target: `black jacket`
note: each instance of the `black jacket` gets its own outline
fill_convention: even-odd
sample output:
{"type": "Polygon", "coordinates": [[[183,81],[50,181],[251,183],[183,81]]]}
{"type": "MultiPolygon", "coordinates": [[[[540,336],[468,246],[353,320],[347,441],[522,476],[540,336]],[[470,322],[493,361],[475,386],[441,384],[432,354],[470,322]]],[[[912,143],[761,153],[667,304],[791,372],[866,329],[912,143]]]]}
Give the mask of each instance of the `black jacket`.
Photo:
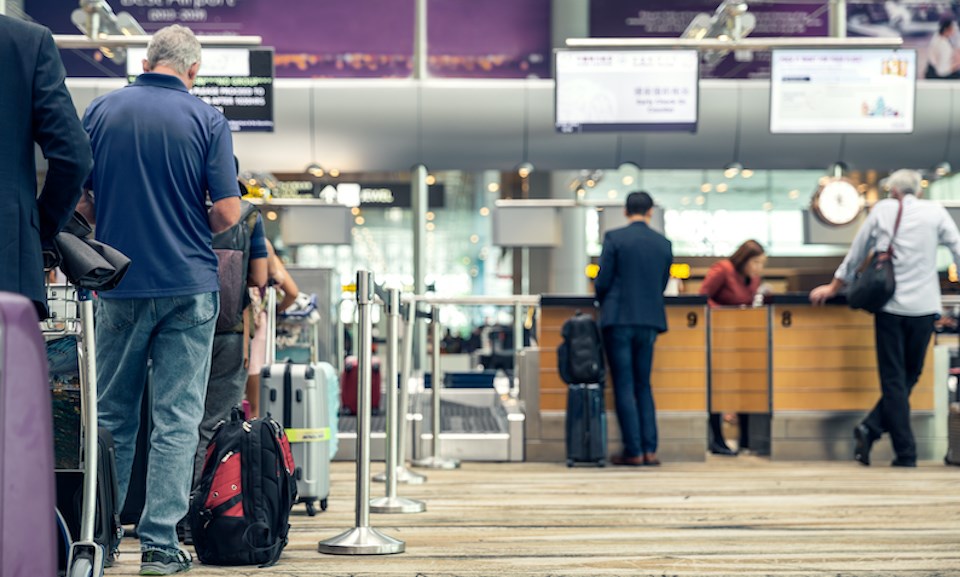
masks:
{"type": "Polygon", "coordinates": [[[595,282],[596,293],[601,305],[601,326],[632,325],[651,327],[665,333],[667,329],[664,307],[663,292],[669,279],[669,273],[673,258],[671,242],[642,222],[634,222],[627,226],[609,231],[605,234],[600,262],[600,270],[595,282]]]}
{"type": "Polygon", "coordinates": [[[81,193],[81,188],[92,166],[92,155],[87,137],[64,81],[65,75],[60,56],[49,30],[41,26],[0,15],[0,77],[4,86],[0,90],[0,229],[0,291],[20,293],[35,301],[42,317],[46,311],[41,250],[41,242],[48,244],[70,218],[81,193]],[[49,165],[41,195],[37,199],[36,186],[35,142],[39,145],[49,165]]]}

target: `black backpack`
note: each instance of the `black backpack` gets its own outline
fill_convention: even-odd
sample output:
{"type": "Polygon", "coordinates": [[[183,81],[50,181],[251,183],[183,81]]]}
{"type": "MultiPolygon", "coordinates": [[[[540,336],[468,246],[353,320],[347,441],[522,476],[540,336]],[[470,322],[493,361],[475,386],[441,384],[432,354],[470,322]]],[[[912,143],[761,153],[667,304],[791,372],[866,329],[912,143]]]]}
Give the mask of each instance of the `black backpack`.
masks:
{"type": "Polygon", "coordinates": [[[248,303],[247,283],[251,244],[251,236],[259,214],[257,207],[246,201],[242,201],[240,220],[230,228],[215,235],[212,240],[212,247],[218,258],[218,273],[220,288],[220,310],[216,325],[216,333],[233,332],[242,332],[243,312],[248,303]]]}
{"type": "Polygon", "coordinates": [[[558,367],[561,379],[568,384],[589,384],[594,383],[603,384],[605,375],[603,351],[600,332],[595,319],[579,311],[563,324],[561,333],[564,340],[557,349],[558,367]]]}
{"type": "Polygon", "coordinates": [[[219,424],[209,445],[199,487],[191,497],[189,516],[195,548],[200,562],[211,565],[258,565],[265,567],[275,564],[287,542],[290,512],[298,494],[293,474],[295,467],[288,440],[281,426],[270,417],[245,421],[240,408],[234,408],[230,419],[219,424]]]}

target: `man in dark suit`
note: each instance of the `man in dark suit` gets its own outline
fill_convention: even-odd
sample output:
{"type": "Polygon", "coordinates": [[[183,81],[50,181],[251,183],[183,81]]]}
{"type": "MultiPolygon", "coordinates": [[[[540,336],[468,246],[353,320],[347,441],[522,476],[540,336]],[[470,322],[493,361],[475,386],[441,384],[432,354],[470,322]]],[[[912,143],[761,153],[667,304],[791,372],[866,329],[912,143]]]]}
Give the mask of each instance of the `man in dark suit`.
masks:
{"type": "Polygon", "coordinates": [[[601,305],[601,322],[607,359],[613,379],[617,414],[624,447],[623,453],[610,459],[614,464],[633,465],[660,465],[657,456],[657,429],[655,409],[650,380],[656,336],[667,330],[663,294],[668,281],[673,257],[670,241],[648,227],[655,203],[647,192],[634,192],[627,196],[625,211],[630,225],[606,232],[600,262],[600,270],[595,282],[596,293],[601,305]]]}
{"type": "Polygon", "coordinates": [[[64,68],[50,31],[41,26],[0,15],[0,77],[4,81],[0,93],[0,237],[0,291],[20,293],[34,301],[41,317],[47,316],[41,245],[50,246],[55,236],[70,219],[81,192],[81,187],[92,166],[92,155],[89,142],[64,81],[64,68]],[[38,199],[34,143],[38,143],[49,165],[43,189],[38,199]]]}

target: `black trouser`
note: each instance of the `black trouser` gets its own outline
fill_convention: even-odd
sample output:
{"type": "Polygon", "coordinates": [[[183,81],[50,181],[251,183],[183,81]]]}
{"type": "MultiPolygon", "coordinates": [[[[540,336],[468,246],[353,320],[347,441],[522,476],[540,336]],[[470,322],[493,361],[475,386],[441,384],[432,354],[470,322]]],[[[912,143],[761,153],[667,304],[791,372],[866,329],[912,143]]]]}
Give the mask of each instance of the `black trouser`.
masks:
{"type": "MultiPolygon", "coordinates": [[[[745,413],[737,413],[738,418],[739,434],[738,450],[749,448],[749,414],[745,413]]],[[[714,442],[725,446],[725,439],[722,430],[722,423],[723,413],[711,413],[709,421],[711,435],[714,442]]]]}
{"type": "Polygon", "coordinates": [[[917,455],[914,437],[911,429],[909,396],[920,376],[934,326],[935,315],[911,317],[880,312],[875,315],[875,334],[876,350],[882,395],[877,404],[863,422],[876,439],[886,432],[890,434],[894,449],[900,460],[915,460],[917,455]]]}

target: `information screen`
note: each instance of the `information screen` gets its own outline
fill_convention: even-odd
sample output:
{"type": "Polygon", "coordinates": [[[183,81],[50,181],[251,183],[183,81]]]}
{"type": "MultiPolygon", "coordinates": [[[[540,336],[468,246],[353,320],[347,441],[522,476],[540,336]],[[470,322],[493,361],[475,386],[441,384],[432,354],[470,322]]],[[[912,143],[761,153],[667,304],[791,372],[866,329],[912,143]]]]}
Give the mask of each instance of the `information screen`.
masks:
{"type": "MultiPolygon", "coordinates": [[[[270,48],[203,48],[200,70],[190,93],[224,113],[229,123],[232,132],[272,132],[274,128],[273,104],[274,50],[270,48]]],[[[127,65],[128,81],[133,82],[142,71],[142,61],[146,56],[146,48],[132,48],[128,50],[127,65]]]]}
{"type": "Polygon", "coordinates": [[[912,50],[868,49],[821,49],[817,50],[775,50],[772,55],[770,129],[772,133],[912,133],[914,125],[916,63],[916,52],[912,50]]]}
{"type": "Polygon", "coordinates": [[[556,54],[556,129],[563,133],[602,131],[696,131],[698,108],[699,57],[696,50],[636,50],[632,51],[558,50],[556,54]]]}

